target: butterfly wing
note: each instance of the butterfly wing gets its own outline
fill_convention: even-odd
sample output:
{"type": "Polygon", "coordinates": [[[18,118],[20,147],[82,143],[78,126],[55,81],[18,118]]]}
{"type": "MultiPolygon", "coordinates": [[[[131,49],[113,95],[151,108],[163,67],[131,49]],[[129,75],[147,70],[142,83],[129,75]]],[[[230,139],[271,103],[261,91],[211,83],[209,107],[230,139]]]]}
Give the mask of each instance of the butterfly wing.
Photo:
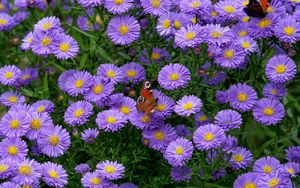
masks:
{"type": "Polygon", "coordinates": [[[244,8],[244,10],[248,16],[259,18],[264,18],[266,16],[266,12],[264,12],[264,11],[261,4],[256,0],[250,0],[248,5],[244,8]]]}
{"type": "Polygon", "coordinates": [[[261,0],[261,6],[263,10],[264,13],[266,13],[269,5],[269,0],[261,0]]]}
{"type": "Polygon", "coordinates": [[[146,114],[150,114],[154,112],[156,110],[157,106],[157,99],[155,99],[153,93],[151,85],[149,81],[145,81],[143,85],[143,88],[141,89],[140,96],[137,101],[136,103],[136,107],[139,113],[140,112],[145,112],[146,114]]]}
{"type": "Polygon", "coordinates": [[[143,83],[143,86],[141,90],[140,95],[141,96],[147,99],[152,99],[154,97],[153,94],[152,88],[150,83],[151,82],[147,81],[143,83]]]}

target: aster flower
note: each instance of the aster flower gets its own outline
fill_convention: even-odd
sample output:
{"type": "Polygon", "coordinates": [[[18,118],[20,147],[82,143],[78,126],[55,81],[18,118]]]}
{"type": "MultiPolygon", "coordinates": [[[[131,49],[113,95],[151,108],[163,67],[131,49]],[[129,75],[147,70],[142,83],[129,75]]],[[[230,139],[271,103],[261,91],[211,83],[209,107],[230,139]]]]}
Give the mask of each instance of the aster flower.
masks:
{"type": "Polygon", "coordinates": [[[195,144],[197,149],[200,150],[205,150],[218,148],[222,143],[226,139],[224,131],[217,126],[212,124],[207,124],[196,129],[193,136],[193,141],[195,144]]]}
{"type": "Polygon", "coordinates": [[[62,165],[56,164],[51,162],[47,162],[43,164],[42,163],[42,168],[41,170],[42,174],[42,178],[45,183],[49,186],[60,188],[64,187],[67,183],[68,174],[67,174],[62,165]]]}
{"type": "Polygon", "coordinates": [[[126,83],[133,82],[131,83],[135,84],[142,81],[146,79],[146,75],[145,70],[143,66],[134,62],[129,62],[131,63],[124,64],[121,68],[123,71],[125,75],[124,78],[124,83],[126,83]]]}
{"type": "Polygon", "coordinates": [[[85,163],[80,163],[82,164],[78,164],[75,168],[75,172],[77,173],[84,174],[90,171],[91,169],[89,165],[85,163]]]}
{"type": "Polygon", "coordinates": [[[232,30],[232,34],[237,38],[249,37],[249,24],[247,23],[236,23],[238,24],[234,24],[231,28],[232,30]]]}
{"type": "Polygon", "coordinates": [[[77,20],[77,24],[80,30],[84,31],[88,31],[91,30],[91,26],[92,27],[90,22],[89,21],[87,17],[83,16],[78,16],[77,20]]]}
{"type": "Polygon", "coordinates": [[[29,114],[29,121],[30,125],[27,134],[26,132],[26,137],[29,139],[33,140],[37,139],[39,135],[43,130],[53,126],[53,122],[51,118],[47,113],[42,113],[32,112],[30,113],[29,114]]]}
{"type": "Polygon", "coordinates": [[[194,114],[200,111],[201,107],[203,106],[202,102],[198,97],[191,95],[187,96],[185,96],[178,101],[176,103],[174,110],[178,115],[183,116],[191,116],[189,115],[194,114]]]}
{"type": "Polygon", "coordinates": [[[57,58],[61,60],[65,60],[67,59],[76,57],[79,51],[79,47],[77,42],[76,42],[72,36],[61,34],[58,38],[60,39],[56,41],[55,42],[53,48],[53,53],[55,56],[57,58]]]}
{"type": "Polygon", "coordinates": [[[225,140],[222,144],[221,147],[224,152],[230,152],[236,149],[236,148],[238,144],[238,139],[236,137],[228,135],[225,140]]]}
{"type": "Polygon", "coordinates": [[[216,101],[220,104],[224,104],[228,102],[228,95],[227,91],[217,91],[216,94],[215,98],[216,96],[216,101]]]}
{"type": "Polygon", "coordinates": [[[106,110],[99,113],[98,114],[96,120],[96,122],[99,128],[100,129],[104,130],[106,132],[115,132],[119,130],[125,126],[126,124],[126,119],[122,113],[117,110],[106,110]]]}
{"type": "Polygon", "coordinates": [[[13,22],[14,20],[14,25],[18,25],[19,24],[28,18],[30,14],[29,12],[20,10],[21,11],[16,12],[12,17],[13,22]]]}
{"type": "Polygon", "coordinates": [[[104,7],[110,12],[114,14],[121,14],[127,12],[131,7],[132,9],[133,4],[133,0],[107,0],[105,1],[104,2],[104,7]]]}
{"type": "Polygon", "coordinates": [[[238,38],[236,42],[237,44],[238,45],[242,47],[247,54],[251,53],[249,52],[254,52],[258,50],[258,46],[257,42],[252,38],[247,36],[246,37],[242,37],[238,38]]]}
{"type": "Polygon", "coordinates": [[[278,17],[276,16],[267,14],[267,16],[266,17],[261,19],[257,18],[253,18],[249,23],[249,32],[252,37],[256,39],[259,39],[273,36],[274,32],[273,29],[276,24],[278,21],[278,17]]]}
{"type": "Polygon", "coordinates": [[[222,19],[227,20],[235,20],[241,17],[245,14],[243,10],[243,6],[239,3],[237,1],[225,0],[220,0],[222,1],[218,1],[215,6],[215,10],[219,13],[218,14],[222,19]]]}
{"type": "Polygon", "coordinates": [[[29,128],[30,124],[29,125],[29,120],[26,113],[19,113],[15,111],[11,110],[8,112],[1,118],[0,123],[0,132],[7,137],[19,137],[24,136],[27,132],[29,128]]]}
{"type": "Polygon", "coordinates": [[[21,71],[17,66],[13,65],[6,65],[0,68],[0,83],[4,85],[10,85],[10,86],[14,84],[17,80],[18,79],[19,79],[21,75],[21,71]]]}
{"type": "Polygon", "coordinates": [[[208,0],[188,0],[184,1],[180,1],[180,2],[179,6],[181,11],[185,13],[192,14],[201,14],[206,13],[206,12],[209,8],[211,6],[211,2],[208,0]]]}
{"type": "Polygon", "coordinates": [[[119,184],[119,188],[137,188],[139,187],[132,183],[124,183],[120,185],[119,184]]]}
{"type": "Polygon", "coordinates": [[[182,137],[191,136],[191,132],[190,131],[185,125],[181,124],[181,125],[176,126],[176,132],[179,137],[182,137]]]}
{"type": "Polygon", "coordinates": [[[109,185],[108,181],[101,176],[98,172],[86,172],[81,179],[81,182],[84,188],[105,188],[109,185]]]}
{"type": "Polygon", "coordinates": [[[10,29],[11,29],[13,23],[12,23],[13,21],[11,16],[6,13],[0,13],[0,31],[6,30],[6,31],[10,29]]]}
{"type": "Polygon", "coordinates": [[[288,161],[293,162],[298,162],[299,164],[300,160],[300,146],[293,146],[289,147],[286,151],[286,157],[288,161]]]}
{"type": "Polygon", "coordinates": [[[123,165],[115,161],[110,161],[106,160],[106,161],[98,163],[96,167],[96,172],[97,172],[104,178],[110,180],[114,180],[122,178],[124,176],[125,168],[123,165]]]}
{"type": "Polygon", "coordinates": [[[54,104],[52,101],[48,100],[40,100],[38,101],[37,101],[30,106],[30,111],[41,113],[44,112],[48,113],[52,113],[54,110],[55,105],[54,104]]]}
{"type": "Polygon", "coordinates": [[[259,159],[254,163],[253,170],[253,172],[263,174],[269,174],[278,170],[281,168],[280,162],[275,158],[273,157],[263,157],[259,159]]]}
{"type": "Polygon", "coordinates": [[[141,1],[141,5],[144,9],[144,12],[150,14],[154,15],[155,16],[159,16],[169,11],[171,6],[171,1],[169,0],[143,0],[145,1],[141,1]]]}
{"type": "Polygon", "coordinates": [[[40,148],[42,153],[50,157],[58,157],[63,155],[65,151],[69,148],[71,142],[69,133],[64,129],[63,130],[62,126],[54,126],[50,128],[49,128],[40,133],[38,140],[37,138],[39,148],[40,148]]]}
{"type": "Polygon", "coordinates": [[[15,165],[14,161],[11,160],[6,158],[7,159],[2,159],[0,162],[0,179],[4,180],[5,179],[11,178],[14,174],[16,169],[15,170],[15,165]]]}
{"type": "Polygon", "coordinates": [[[180,64],[171,64],[164,66],[159,73],[158,77],[158,81],[161,87],[165,89],[172,90],[186,87],[186,86],[191,79],[190,72],[186,67],[180,64]]]}
{"type": "Polygon", "coordinates": [[[33,37],[31,45],[32,52],[38,55],[42,55],[45,56],[50,54],[53,53],[54,44],[55,44],[58,39],[57,36],[59,35],[54,31],[48,32],[44,32],[40,30],[38,30],[33,32],[33,37]]]}
{"type": "Polygon", "coordinates": [[[164,156],[167,161],[168,161],[170,165],[175,166],[181,166],[185,165],[192,156],[193,152],[193,143],[188,140],[184,138],[179,138],[169,143],[164,153],[164,156]]]}
{"type": "Polygon", "coordinates": [[[126,116],[124,117],[127,117],[133,112],[136,107],[136,103],[133,99],[129,97],[124,97],[124,96],[120,99],[120,103],[118,103],[112,106],[111,107],[112,110],[118,110],[124,115],[126,116]]]}
{"type": "Polygon", "coordinates": [[[93,84],[91,88],[88,92],[84,94],[84,98],[87,100],[92,102],[103,101],[110,95],[111,95],[114,89],[114,85],[110,82],[107,80],[101,78],[101,77],[98,76],[93,78],[94,80],[93,84]]]}
{"type": "Polygon", "coordinates": [[[222,178],[226,175],[226,170],[224,168],[220,168],[222,169],[213,170],[212,174],[212,178],[210,178],[214,181],[218,180],[222,178]]]}
{"type": "Polygon", "coordinates": [[[275,36],[279,38],[280,41],[290,43],[296,43],[300,38],[300,23],[295,20],[293,16],[286,16],[285,18],[281,19],[280,20],[276,25],[274,28],[274,32],[275,36]]]}
{"type": "Polygon", "coordinates": [[[97,69],[97,75],[101,77],[107,78],[109,80],[114,84],[116,84],[122,82],[124,78],[124,73],[122,69],[118,67],[114,64],[101,64],[97,69]]]}
{"type": "Polygon", "coordinates": [[[296,175],[300,172],[300,168],[298,163],[296,162],[290,162],[283,164],[283,169],[290,174],[291,178],[292,177],[298,176],[296,175]]]}
{"type": "Polygon", "coordinates": [[[260,179],[260,175],[256,173],[249,172],[244,174],[243,174],[237,177],[237,178],[234,183],[233,187],[236,188],[243,188],[252,187],[256,187],[258,186],[258,182],[260,179]]]}
{"type": "Polygon", "coordinates": [[[15,175],[12,179],[13,182],[21,184],[30,184],[37,181],[41,176],[41,168],[39,163],[34,160],[24,159],[24,160],[17,162],[16,166],[17,170],[15,175]]]}
{"type": "Polygon", "coordinates": [[[77,71],[72,74],[65,82],[66,92],[67,90],[68,94],[75,97],[79,95],[79,94],[83,94],[89,91],[90,88],[93,84],[93,79],[92,75],[89,72],[85,71],[77,71]]]}
{"type": "Polygon", "coordinates": [[[245,148],[241,147],[237,147],[231,151],[232,155],[230,160],[231,166],[232,169],[236,170],[240,169],[244,169],[248,167],[252,162],[253,161],[253,157],[251,152],[245,148]]]}
{"type": "Polygon", "coordinates": [[[295,75],[297,70],[296,69],[296,65],[294,61],[286,55],[276,55],[278,56],[273,56],[268,62],[266,66],[265,71],[267,78],[271,81],[275,83],[284,83],[289,81],[294,78],[295,75]]]}
{"type": "Polygon", "coordinates": [[[0,143],[0,153],[1,159],[20,160],[24,159],[27,155],[27,153],[28,151],[26,142],[25,142],[19,138],[4,138],[0,143]]]}
{"type": "Polygon", "coordinates": [[[173,34],[173,29],[172,25],[173,19],[173,14],[170,13],[172,12],[167,12],[161,15],[160,16],[157,22],[157,27],[156,25],[157,32],[158,32],[160,36],[168,36],[172,34],[173,34]]]}
{"type": "Polygon", "coordinates": [[[191,175],[192,171],[191,169],[185,166],[175,166],[177,167],[172,167],[170,174],[170,175],[172,179],[173,180],[177,182],[186,182],[190,180],[191,179],[191,175]]]}
{"type": "Polygon", "coordinates": [[[288,176],[285,175],[285,174],[278,172],[274,172],[272,173],[261,177],[258,183],[258,188],[273,188],[288,187],[288,176]]]}
{"type": "Polygon", "coordinates": [[[21,186],[20,185],[13,182],[5,182],[0,184],[0,188],[13,188],[11,187],[16,188],[21,188],[21,186]]]}
{"type": "Polygon", "coordinates": [[[198,113],[196,113],[194,118],[195,118],[196,123],[197,127],[207,124],[211,123],[211,120],[201,111],[198,113]]]}
{"type": "Polygon", "coordinates": [[[140,26],[136,19],[133,17],[125,15],[121,15],[123,16],[117,16],[112,19],[108,25],[107,30],[108,36],[113,43],[121,45],[126,45],[131,43],[138,39],[140,34],[140,26]]]}
{"type": "Polygon", "coordinates": [[[67,86],[66,84],[68,79],[72,77],[73,74],[77,72],[76,70],[70,69],[61,73],[58,79],[58,84],[60,88],[63,92],[67,93],[67,86]]]}
{"type": "Polygon", "coordinates": [[[158,97],[157,105],[157,109],[155,113],[155,116],[159,117],[164,119],[170,117],[174,109],[175,103],[175,101],[171,98],[165,95],[161,92],[157,90],[154,90],[154,95],[157,99],[158,97]]]}
{"type": "Polygon", "coordinates": [[[246,84],[239,83],[235,85],[233,85],[229,88],[227,92],[228,96],[228,101],[229,99],[230,106],[242,112],[245,112],[251,110],[254,106],[256,102],[257,98],[257,94],[255,90],[250,86],[246,84]]]}
{"type": "Polygon", "coordinates": [[[221,27],[221,25],[219,24],[209,24],[205,26],[205,29],[206,33],[205,38],[204,38],[207,43],[211,44],[215,44],[219,46],[223,44],[229,43],[233,38],[232,32],[231,31],[229,27],[221,27]]]}
{"type": "Polygon", "coordinates": [[[284,1],[277,0],[273,0],[271,1],[270,1],[266,12],[268,13],[266,14],[275,14],[273,15],[282,17],[286,15],[287,11],[285,5],[288,5],[284,3],[284,1]]]}
{"type": "Polygon", "coordinates": [[[287,89],[284,84],[277,84],[273,83],[269,83],[265,85],[263,89],[263,93],[264,97],[266,97],[276,99],[280,99],[284,98],[287,94],[287,89]]]}
{"type": "Polygon", "coordinates": [[[192,21],[193,20],[193,16],[189,14],[187,14],[180,12],[181,13],[174,12],[170,12],[172,17],[172,23],[171,23],[173,28],[172,33],[173,31],[173,35],[177,30],[179,30],[184,27],[187,27],[188,25],[195,24],[197,24],[192,21]]]}
{"type": "Polygon", "coordinates": [[[25,102],[25,97],[19,93],[11,91],[7,91],[3,93],[2,93],[0,97],[0,103],[3,105],[8,106],[12,106],[17,104],[21,104],[25,102]]]}
{"type": "Polygon", "coordinates": [[[168,125],[161,125],[160,127],[152,130],[143,130],[142,135],[144,139],[148,139],[149,141],[149,147],[159,151],[164,151],[170,142],[176,139],[177,137],[175,129],[172,126],[168,125]]]}
{"type": "Polygon", "coordinates": [[[214,123],[219,126],[225,131],[229,131],[231,129],[240,128],[243,122],[242,123],[242,118],[240,114],[237,112],[233,110],[222,110],[218,112],[215,117],[215,121],[214,123]]]}
{"type": "Polygon", "coordinates": [[[32,68],[28,67],[23,70],[21,70],[21,74],[19,79],[18,80],[18,85],[27,85],[32,81],[38,78],[39,74],[38,76],[38,69],[36,68],[32,68]]]}
{"type": "Polygon", "coordinates": [[[102,5],[103,1],[104,0],[91,0],[93,1],[89,0],[78,0],[78,3],[84,7],[87,8],[98,6],[102,5]]]}
{"type": "Polygon", "coordinates": [[[144,63],[148,64],[155,63],[159,63],[163,61],[170,61],[171,57],[167,50],[159,48],[152,48],[152,49],[150,53],[147,49],[142,51],[142,53],[140,55],[139,60],[144,63]]]}
{"type": "Polygon", "coordinates": [[[182,48],[191,47],[195,47],[201,43],[202,41],[203,43],[204,33],[205,33],[203,28],[199,25],[198,24],[194,25],[188,25],[185,27],[183,27],[175,33],[175,44],[182,48]]]}
{"type": "Polygon", "coordinates": [[[221,71],[213,71],[215,72],[208,73],[203,76],[203,82],[208,85],[211,86],[217,86],[226,80],[227,76],[227,74],[225,72],[221,71]]]}
{"type": "Polygon", "coordinates": [[[71,104],[66,111],[64,115],[64,119],[66,123],[72,126],[78,125],[82,125],[86,123],[89,119],[89,118],[93,113],[93,108],[92,104],[86,101],[78,101],[71,104]]]}
{"type": "Polygon", "coordinates": [[[38,30],[46,31],[47,32],[57,29],[61,27],[61,24],[59,19],[53,16],[49,17],[46,17],[38,21],[37,24],[34,25],[34,29],[35,31],[38,30]]]}
{"type": "Polygon", "coordinates": [[[242,65],[244,64],[246,53],[245,51],[235,44],[234,43],[232,44],[226,45],[219,48],[216,52],[214,62],[215,63],[220,66],[224,68],[234,69],[238,68],[242,65]]]}
{"type": "Polygon", "coordinates": [[[264,98],[257,102],[253,109],[253,115],[255,120],[263,124],[268,126],[270,125],[274,125],[278,123],[284,118],[285,112],[284,106],[277,100],[276,99],[264,98]]]}
{"type": "Polygon", "coordinates": [[[159,127],[163,125],[163,123],[162,119],[158,118],[159,117],[155,117],[152,115],[145,115],[147,114],[137,112],[137,111],[135,108],[134,110],[128,117],[132,125],[133,125],[139,129],[154,129],[159,127]]]}
{"type": "Polygon", "coordinates": [[[90,144],[93,143],[99,134],[99,131],[97,129],[93,129],[89,128],[85,130],[83,130],[85,131],[81,133],[81,138],[86,141],[86,142],[90,144]]]}
{"type": "Polygon", "coordinates": [[[33,38],[33,32],[29,32],[24,38],[25,39],[22,39],[21,49],[26,51],[27,50],[31,49],[31,46],[33,38]]]}

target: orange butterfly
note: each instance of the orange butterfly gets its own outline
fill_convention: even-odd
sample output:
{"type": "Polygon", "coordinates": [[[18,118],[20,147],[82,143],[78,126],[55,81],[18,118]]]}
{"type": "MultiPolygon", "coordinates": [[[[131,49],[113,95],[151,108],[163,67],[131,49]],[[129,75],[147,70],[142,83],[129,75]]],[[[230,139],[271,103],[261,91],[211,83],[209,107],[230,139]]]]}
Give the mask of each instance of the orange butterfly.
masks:
{"type": "Polygon", "coordinates": [[[261,3],[260,3],[256,0],[250,0],[248,4],[244,9],[244,10],[248,16],[259,18],[263,18],[265,17],[267,13],[267,9],[269,5],[269,0],[261,0],[261,3]]]}
{"type": "Polygon", "coordinates": [[[153,113],[156,111],[157,107],[157,103],[158,99],[153,97],[155,96],[154,95],[152,90],[151,83],[148,81],[147,81],[143,83],[143,86],[140,92],[140,96],[138,98],[136,103],[136,107],[138,111],[139,112],[143,112],[148,115],[153,113]]]}

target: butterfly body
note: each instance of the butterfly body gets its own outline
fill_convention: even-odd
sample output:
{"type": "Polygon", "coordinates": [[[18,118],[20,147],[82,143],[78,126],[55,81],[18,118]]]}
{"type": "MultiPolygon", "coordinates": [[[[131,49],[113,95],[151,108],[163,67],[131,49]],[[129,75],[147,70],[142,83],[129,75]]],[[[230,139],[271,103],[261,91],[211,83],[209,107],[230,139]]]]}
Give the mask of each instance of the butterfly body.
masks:
{"type": "Polygon", "coordinates": [[[138,112],[143,112],[146,114],[151,114],[155,112],[157,108],[157,103],[158,99],[156,98],[154,98],[154,96],[151,85],[149,81],[147,81],[143,83],[143,86],[140,92],[140,96],[139,96],[137,101],[136,103],[136,107],[138,112]]]}
{"type": "Polygon", "coordinates": [[[244,10],[248,16],[259,18],[263,18],[265,17],[267,13],[267,9],[269,4],[269,0],[261,0],[261,3],[260,3],[256,0],[250,0],[248,5],[244,8],[244,10]]]}

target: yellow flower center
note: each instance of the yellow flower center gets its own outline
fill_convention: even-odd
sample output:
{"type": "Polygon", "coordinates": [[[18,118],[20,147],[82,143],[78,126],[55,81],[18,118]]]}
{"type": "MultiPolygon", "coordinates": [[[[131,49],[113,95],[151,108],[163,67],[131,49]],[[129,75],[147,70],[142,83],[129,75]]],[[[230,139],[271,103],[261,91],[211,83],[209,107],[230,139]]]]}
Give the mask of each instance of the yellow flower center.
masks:
{"type": "Polygon", "coordinates": [[[236,154],[238,155],[234,155],[233,158],[235,162],[239,162],[243,161],[244,157],[242,155],[236,154]]]}
{"type": "Polygon", "coordinates": [[[127,114],[126,115],[130,113],[130,108],[126,106],[122,106],[120,110],[123,114],[127,114]]]}
{"type": "Polygon", "coordinates": [[[222,33],[218,31],[212,31],[211,33],[211,37],[218,39],[219,38],[222,36],[222,33]]]}
{"type": "Polygon", "coordinates": [[[116,75],[115,71],[111,70],[108,70],[107,72],[107,76],[110,78],[114,78],[116,75]]]}
{"type": "Polygon", "coordinates": [[[288,168],[287,171],[292,175],[294,175],[294,169],[292,168],[288,168]]]}
{"type": "Polygon", "coordinates": [[[7,25],[7,20],[2,18],[0,20],[0,25],[7,25]]]}
{"type": "Polygon", "coordinates": [[[277,90],[276,89],[272,89],[271,91],[272,95],[277,95],[277,90]]]}
{"type": "Polygon", "coordinates": [[[76,80],[75,83],[75,87],[78,88],[82,88],[84,84],[84,80],[78,79],[80,80],[76,80]]]}
{"type": "Polygon", "coordinates": [[[276,187],[279,183],[279,179],[277,178],[273,178],[268,182],[268,186],[271,187],[276,187]]]}
{"type": "Polygon", "coordinates": [[[254,183],[250,182],[247,182],[244,187],[245,188],[256,188],[257,187],[254,183]]]}
{"type": "Polygon", "coordinates": [[[243,7],[244,6],[247,6],[249,4],[249,0],[246,0],[242,2],[243,7]]]}
{"type": "Polygon", "coordinates": [[[281,74],[285,73],[286,69],[285,65],[281,64],[279,66],[278,64],[275,68],[275,70],[277,74],[281,74]]]}
{"type": "Polygon", "coordinates": [[[166,109],[166,105],[164,104],[160,104],[157,106],[157,110],[160,112],[164,111],[166,109]]]}
{"type": "Polygon", "coordinates": [[[10,123],[10,128],[13,129],[18,129],[20,126],[20,121],[16,119],[14,121],[13,119],[10,123]]]}
{"type": "Polygon", "coordinates": [[[215,11],[212,11],[211,14],[212,17],[215,17],[219,14],[215,11]]]}
{"type": "Polygon", "coordinates": [[[103,89],[102,85],[98,84],[99,85],[95,85],[93,88],[93,92],[96,94],[98,94],[102,93],[103,89]]]}
{"type": "Polygon", "coordinates": [[[191,20],[193,24],[196,24],[197,22],[197,17],[193,17],[192,20],[191,20]]]}
{"type": "Polygon", "coordinates": [[[193,40],[194,39],[196,35],[195,32],[187,32],[185,35],[186,40],[193,40]]]}
{"type": "Polygon", "coordinates": [[[246,101],[248,96],[246,95],[248,94],[243,93],[239,93],[237,97],[240,102],[245,102],[246,101]]]}
{"type": "Polygon", "coordinates": [[[269,13],[274,11],[273,7],[269,6],[266,11],[267,12],[269,13]]]}
{"type": "Polygon", "coordinates": [[[30,125],[31,129],[35,130],[39,130],[40,129],[42,124],[40,119],[32,119],[32,120],[30,125]]]}
{"type": "Polygon", "coordinates": [[[21,166],[20,166],[18,170],[20,174],[25,175],[23,176],[27,176],[31,174],[32,172],[32,168],[28,165],[23,165],[21,166]]]}
{"type": "Polygon", "coordinates": [[[194,2],[190,3],[190,7],[195,9],[200,7],[201,6],[201,2],[197,1],[192,1],[194,2]]]}
{"type": "Polygon", "coordinates": [[[29,37],[27,40],[27,43],[30,43],[28,44],[32,43],[33,37],[29,37]]]}
{"type": "Polygon", "coordinates": [[[270,166],[264,166],[263,171],[265,172],[263,173],[270,174],[272,171],[272,167],[270,166]]]}
{"type": "Polygon", "coordinates": [[[14,75],[14,73],[10,71],[7,71],[5,74],[5,78],[7,79],[11,79],[14,75]]]}
{"type": "Polygon", "coordinates": [[[58,179],[59,178],[59,174],[54,170],[50,170],[49,169],[48,174],[51,178],[58,179]]]}
{"type": "Polygon", "coordinates": [[[272,116],[274,113],[274,109],[270,107],[266,107],[264,110],[264,114],[268,116],[272,116]]]}
{"type": "Polygon", "coordinates": [[[122,35],[126,35],[129,31],[129,27],[126,25],[121,25],[118,30],[120,31],[118,32],[122,35]]]}
{"type": "Polygon", "coordinates": [[[40,112],[44,112],[45,108],[45,106],[41,105],[41,106],[37,108],[37,112],[42,113],[40,112]]]}
{"type": "Polygon", "coordinates": [[[284,33],[289,36],[290,36],[294,35],[295,31],[295,28],[290,26],[284,28],[284,33]]]}
{"type": "Polygon", "coordinates": [[[214,138],[214,134],[210,132],[209,132],[205,134],[204,139],[206,142],[209,142],[213,140],[214,138]]]}
{"type": "Polygon", "coordinates": [[[242,37],[246,36],[248,33],[248,32],[244,30],[239,32],[239,36],[242,37]]]}
{"type": "Polygon", "coordinates": [[[116,5],[120,5],[123,4],[124,1],[122,0],[114,0],[114,2],[116,5]]]}
{"type": "Polygon", "coordinates": [[[176,81],[180,78],[180,75],[177,73],[173,73],[169,75],[169,80],[176,81]]]}
{"type": "Polygon", "coordinates": [[[55,135],[51,135],[49,138],[49,144],[53,146],[57,146],[58,145],[60,141],[59,137],[55,135]]]}
{"type": "Polygon", "coordinates": [[[6,171],[7,170],[9,166],[4,164],[0,164],[0,173],[2,173],[6,171]]]}
{"type": "Polygon", "coordinates": [[[300,0],[290,0],[290,2],[297,3],[299,3],[300,1],[300,0]]]}
{"type": "Polygon", "coordinates": [[[185,110],[191,110],[193,108],[193,104],[190,102],[188,102],[184,104],[183,107],[185,110]]]}
{"type": "Polygon", "coordinates": [[[4,5],[0,3],[0,10],[3,10],[4,9],[4,5]]]}
{"type": "Polygon", "coordinates": [[[23,185],[22,188],[34,188],[30,185],[23,185]]]}
{"type": "Polygon", "coordinates": [[[47,22],[43,24],[42,28],[43,30],[47,30],[51,28],[52,27],[52,23],[48,22],[47,22]]]}
{"type": "Polygon", "coordinates": [[[157,52],[152,52],[151,57],[151,59],[156,61],[160,59],[161,55],[157,52]]]}
{"type": "Polygon", "coordinates": [[[14,146],[9,146],[7,150],[9,154],[13,156],[17,154],[19,150],[18,147],[14,146]]]}
{"type": "Polygon", "coordinates": [[[248,16],[246,16],[242,18],[242,21],[246,23],[250,21],[250,17],[248,16]]]}
{"type": "Polygon", "coordinates": [[[81,107],[80,109],[75,110],[74,115],[74,117],[79,118],[84,114],[84,111],[81,107]]]}
{"type": "Polygon", "coordinates": [[[106,121],[108,122],[106,123],[113,124],[116,122],[116,118],[115,118],[111,116],[110,116],[108,117],[107,117],[106,121]]]}
{"type": "Polygon", "coordinates": [[[151,120],[149,116],[148,115],[144,115],[140,118],[141,122],[146,123],[150,122],[151,120]]]}
{"type": "Polygon", "coordinates": [[[234,13],[236,9],[232,6],[225,6],[224,8],[225,12],[229,13],[230,14],[234,13]]]}
{"type": "Polygon", "coordinates": [[[113,166],[109,165],[105,168],[105,171],[110,174],[114,173],[116,170],[113,166]]]}
{"type": "Polygon", "coordinates": [[[157,140],[161,141],[165,139],[165,136],[164,132],[160,131],[156,131],[154,134],[154,138],[157,140]]]}
{"type": "Polygon", "coordinates": [[[26,80],[30,78],[30,74],[26,74],[22,76],[22,80],[26,80]]]}
{"type": "Polygon", "coordinates": [[[128,77],[132,77],[131,78],[136,76],[136,74],[137,74],[135,70],[128,70],[126,74],[127,74],[128,77]]]}
{"type": "Polygon", "coordinates": [[[229,59],[233,58],[234,56],[234,51],[232,50],[225,50],[224,54],[224,58],[229,59]]]}
{"type": "Polygon", "coordinates": [[[94,185],[98,185],[101,184],[101,179],[96,177],[94,177],[91,179],[91,183],[94,185]]]}
{"type": "Polygon", "coordinates": [[[70,45],[68,43],[64,42],[60,44],[59,49],[63,52],[68,52],[70,48],[70,45]]]}
{"type": "Polygon", "coordinates": [[[12,103],[16,103],[18,99],[17,98],[16,96],[9,96],[8,99],[8,101],[12,103]]]}
{"type": "Polygon", "coordinates": [[[168,29],[169,28],[171,24],[170,20],[166,19],[163,23],[163,27],[164,29],[168,29]]]}
{"type": "Polygon", "coordinates": [[[48,37],[46,37],[41,40],[42,46],[47,46],[51,44],[51,39],[48,37]]]}
{"type": "Polygon", "coordinates": [[[149,144],[149,140],[147,139],[143,139],[143,143],[146,145],[149,144]]]}
{"type": "Polygon", "coordinates": [[[242,47],[246,49],[249,49],[250,47],[250,43],[245,41],[243,42],[242,43],[242,47]]]}
{"type": "Polygon", "coordinates": [[[207,116],[203,115],[204,116],[200,116],[199,119],[201,121],[206,121],[207,120],[207,116]]]}
{"type": "Polygon", "coordinates": [[[159,8],[161,4],[161,1],[159,0],[153,0],[151,1],[152,7],[157,8],[159,8]]]}
{"type": "Polygon", "coordinates": [[[181,22],[179,20],[175,20],[174,23],[174,28],[178,30],[179,29],[181,28],[181,22]]]}
{"type": "Polygon", "coordinates": [[[259,28],[265,28],[270,26],[271,24],[271,20],[270,20],[266,18],[261,20],[260,20],[257,25],[258,25],[259,28]]]}
{"type": "Polygon", "coordinates": [[[177,147],[175,152],[178,156],[179,155],[183,154],[184,151],[183,147],[179,146],[180,147],[177,147]]]}

